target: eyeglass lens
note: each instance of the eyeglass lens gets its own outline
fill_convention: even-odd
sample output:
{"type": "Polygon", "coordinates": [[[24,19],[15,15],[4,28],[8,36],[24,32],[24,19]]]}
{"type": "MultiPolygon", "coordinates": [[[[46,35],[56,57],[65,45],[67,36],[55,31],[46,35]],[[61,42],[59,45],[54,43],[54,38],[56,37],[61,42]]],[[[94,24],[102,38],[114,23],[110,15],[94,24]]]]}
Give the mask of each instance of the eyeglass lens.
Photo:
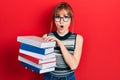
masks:
{"type": "Polygon", "coordinates": [[[59,16],[55,16],[55,21],[59,21],[57,22],[61,21],[61,19],[65,22],[67,22],[68,21],[70,17],[68,16],[61,17],[59,16]]]}

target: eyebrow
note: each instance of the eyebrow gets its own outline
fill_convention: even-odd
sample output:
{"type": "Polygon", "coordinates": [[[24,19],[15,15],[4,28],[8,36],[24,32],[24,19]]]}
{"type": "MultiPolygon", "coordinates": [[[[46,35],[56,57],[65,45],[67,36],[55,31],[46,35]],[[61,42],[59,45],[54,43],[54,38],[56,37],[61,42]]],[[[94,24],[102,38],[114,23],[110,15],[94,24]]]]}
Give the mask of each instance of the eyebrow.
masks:
{"type": "MultiPolygon", "coordinates": [[[[54,15],[57,16],[61,16],[58,14],[54,15]]],[[[68,15],[62,15],[65,16],[71,16],[67,14],[68,15]]]]}

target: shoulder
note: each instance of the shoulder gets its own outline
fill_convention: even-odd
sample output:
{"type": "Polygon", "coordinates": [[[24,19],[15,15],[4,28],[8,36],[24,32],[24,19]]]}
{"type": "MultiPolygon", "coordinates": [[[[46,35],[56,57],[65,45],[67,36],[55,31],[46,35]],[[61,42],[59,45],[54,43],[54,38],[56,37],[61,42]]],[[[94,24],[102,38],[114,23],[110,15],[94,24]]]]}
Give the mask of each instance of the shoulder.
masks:
{"type": "Polygon", "coordinates": [[[71,33],[71,34],[76,36],[76,39],[81,40],[83,40],[83,36],[79,34],[75,33],[71,33]]]}
{"type": "Polygon", "coordinates": [[[76,38],[79,39],[83,40],[83,36],[78,34],[77,33],[76,38]]]}
{"type": "Polygon", "coordinates": [[[76,34],[76,42],[77,44],[82,43],[83,43],[84,38],[83,37],[82,35],[76,34]]]}
{"type": "Polygon", "coordinates": [[[75,52],[76,50],[79,51],[82,49],[83,41],[83,36],[78,34],[76,36],[75,48],[75,52]]]}

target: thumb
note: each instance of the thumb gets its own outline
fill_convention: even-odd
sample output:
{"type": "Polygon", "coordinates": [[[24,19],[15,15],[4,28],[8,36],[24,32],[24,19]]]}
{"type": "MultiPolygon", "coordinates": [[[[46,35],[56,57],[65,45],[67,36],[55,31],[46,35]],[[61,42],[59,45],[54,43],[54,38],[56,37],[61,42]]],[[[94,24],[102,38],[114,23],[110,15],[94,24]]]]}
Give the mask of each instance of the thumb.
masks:
{"type": "Polygon", "coordinates": [[[47,37],[47,34],[44,34],[42,37],[43,39],[47,37]]]}

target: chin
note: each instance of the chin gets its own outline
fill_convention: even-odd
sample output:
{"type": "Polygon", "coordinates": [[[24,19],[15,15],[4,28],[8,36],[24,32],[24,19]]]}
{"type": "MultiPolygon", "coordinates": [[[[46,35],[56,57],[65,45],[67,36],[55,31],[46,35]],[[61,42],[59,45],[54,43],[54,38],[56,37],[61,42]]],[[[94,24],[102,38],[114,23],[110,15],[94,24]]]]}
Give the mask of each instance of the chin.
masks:
{"type": "Polygon", "coordinates": [[[62,33],[66,32],[63,30],[58,30],[58,32],[62,33]]]}

